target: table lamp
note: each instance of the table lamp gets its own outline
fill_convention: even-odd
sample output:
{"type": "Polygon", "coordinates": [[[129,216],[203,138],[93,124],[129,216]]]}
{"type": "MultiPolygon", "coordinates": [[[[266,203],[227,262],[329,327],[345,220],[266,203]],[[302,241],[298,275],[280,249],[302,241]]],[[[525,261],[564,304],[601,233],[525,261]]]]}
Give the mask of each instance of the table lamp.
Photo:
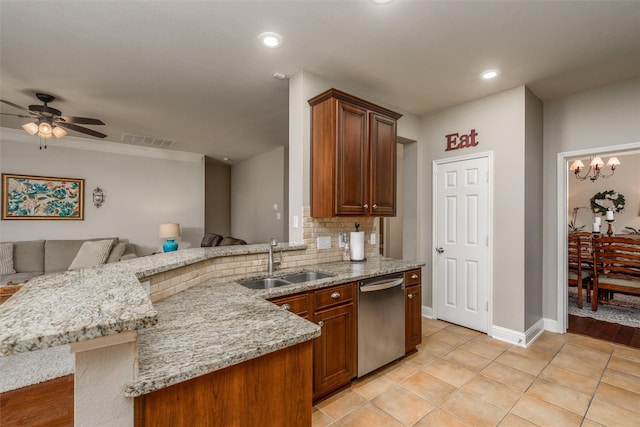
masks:
{"type": "Polygon", "coordinates": [[[178,250],[178,244],[173,240],[177,237],[181,236],[180,225],[176,223],[169,223],[165,224],[161,224],[159,228],[159,237],[167,239],[163,246],[164,252],[169,252],[178,250]]]}

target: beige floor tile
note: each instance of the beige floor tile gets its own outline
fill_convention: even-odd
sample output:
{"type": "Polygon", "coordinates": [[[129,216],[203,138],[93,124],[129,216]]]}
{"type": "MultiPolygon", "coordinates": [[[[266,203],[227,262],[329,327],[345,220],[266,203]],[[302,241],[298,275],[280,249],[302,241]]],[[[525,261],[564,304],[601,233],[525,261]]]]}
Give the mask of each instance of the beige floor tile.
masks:
{"type": "Polygon", "coordinates": [[[438,329],[443,329],[451,325],[450,323],[441,320],[435,319],[430,319],[422,317],[422,323],[423,327],[428,326],[428,327],[432,327],[438,329]]]}
{"type": "Polygon", "coordinates": [[[554,382],[545,379],[537,378],[525,394],[527,396],[532,396],[570,411],[583,417],[588,408],[592,395],[584,394],[573,388],[554,382]]]}
{"type": "Polygon", "coordinates": [[[493,360],[470,352],[462,349],[461,348],[457,348],[445,355],[442,359],[448,360],[466,368],[474,372],[478,372],[490,363],[493,360]]]}
{"type": "Polygon", "coordinates": [[[458,348],[463,349],[471,353],[493,360],[505,351],[506,349],[501,346],[495,346],[479,340],[474,339],[465,343],[458,348]]]}
{"type": "Polygon", "coordinates": [[[503,384],[499,382],[481,375],[477,375],[464,385],[462,389],[473,394],[485,401],[492,404],[505,409],[510,409],[518,400],[522,394],[520,390],[503,384]]]}
{"type": "Polygon", "coordinates": [[[613,352],[615,345],[610,342],[589,337],[580,335],[573,335],[569,342],[573,345],[589,348],[595,350],[599,352],[603,352],[609,354],[613,352]]]}
{"type": "Polygon", "coordinates": [[[442,381],[423,371],[420,371],[406,379],[401,384],[401,386],[420,396],[425,398],[437,404],[444,400],[458,388],[446,382],[442,381]]]}
{"type": "Polygon", "coordinates": [[[561,426],[565,427],[574,426],[579,426],[583,418],[576,414],[532,396],[525,395],[514,407],[510,412],[535,424],[542,426],[561,426]]]}
{"type": "Polygon", "coordinates": [[[496,357],[495,361],[507,366],[514,368],[533,375],[537,375],[547,366],[548,362],[544,360],[533,359],[513,352],[509,350],[496,357]]]}
{"type": "Polygon", "coordinates": [[[421,351],[440,357],[444,355],[453,350],[454,346],[441,341],[436,340],[432,338],[434,336],[430,336],[430,337],[423,339],[423,343],[419,347],[419,351],[421,351]]]}
{"type": "Polygon", "coordinates": [[[415,373],[422,369],[422,366],[413,363],[409,361],[401,361],[403,362],[392,367],[392,369],[387,370],[384,372],[380,372],[386,377],[395,382],[400,382],[415,373]]]}
{"type": "Polygon", "coordinates": [[[566,337],[567,334],[564,335],[548,333],[543,333],[543,335],[541,336],[532,343],[532,346],[541,346],[545,348],[554,350],[558,351],[564,346],[568,339],[559,340],[556,336],[566,337]]]}
{"type": "Polygon", "coordinates": [[[495,426],[507,414],[507,410],[488,403],[466,391],[458,390],[448,397],[440,406],[440,408],[449,412],[459,418],[473,425],[490,426],[495,426]]]}
{"type": "Polygon", "coordinates": [[[501,349],[506,350],[512,347],[513,345],[509,343],[493,338],[485,334],[481,334],[471,339],[476,342],[481,342],[501,349]]]}
{"type": "Polygon", "coordinates": [[[586,394],[592,395],[595,391],[599,381],[598,378],[594,378],[579,374],[575,372],[550,364],[542,372],[539,377],[540,378],[555,382],[579,391],[586,394]]]}
{"type": "Polygon", "coordinates": [[[536,377],[532,375],[514,368],[509,367],[496,362],[493,362],[480,372],[480,374],[509,386],[513,387],[521,391],[525,391],[528,386],[532,383],[535,378],[536,377]]]}
{"type": "Polygon", "coordinates": [[[397,420],[374,405],[370,403],[365,404],[336,422],[336,425],[344,427],[403,427],[402,423],[397,420]]]}
{"type": "Polygon", "coordinates": [[[474,372],[452,362],[442,359],[441,359],[423,369],[426,372],[439,379],[460,388],[476,374],[474,372]]]}
{"type": "Polygon", "coordinates": [[[465,333],[456,332],[447,328],[433,334],[429,336],[429,339],[434,340],[440,341],[448,344],[453,347],[456,347],[468,341],[474,337],[465,333]]]}
{"type": "Polygon", "coordinates": [[[608,369],[612,369],[639,377],[640,377],[640,363],[636,362],[626,359],[615,356],[613,356],[607,366],[608,369]]]}
{"type": "Polygon", "coordinates": [[[355,380],[351,385],[351,389],[365,399],[369,401],[385,391],[389,388],[394,385],[393,381],[386,377],[376,373],[372,373],[362,378],[355,380]]]}
{"type": "Polygon", "coordinates": [[[537,425],[526,420],[513,414],[509,413],[504,418],[500,423],[498,427],[537,427],[537,425]]]}
{"type": "Polygon", "coordinates": [[[640,393],[640,378],[634,375],[611,369],[606,369],[603,376],[601,381],[605,383],[625,389],[635,393],[640,393]]]}
{"type": "Polygon", "coordinates": [[[592,421],[599,423],[606,426],[627,427],[637,427],[639,424],[639,419],[638,414],[620,407],[612,405],[597,398],[594,398],[586,415],[586,419],[592,421]]]}
{"type": "Polygon", "coordinates": [[[638,423],[640,426],[640,394],[615,386],[605,383],[600,383],[595,394],[595,398],[606,402],[612,405],[616,406],[635,412],[639,422],[638,423]]]}
{"type": "Polygon", "coordinates": [[[333,421],[329,416],[315,407],[313,408],[312,415],[312,427],[326,427],[332,425],[333,421]]]}
{"type": "Polygon", "coordinates": [[[445,411],[439,408],[433,410],[414,425],[413,427],[467,427],[470,425],[466,422],[445,411]]]}
{"type": "Polygon", "coordinates": [[[547,347],[542,343],[535,343],[531,346],[526,348],[522,347],[515,346],[509,349],[509,351],[514,353],[519,354],[528,358],[535,359],[548,362],[556,355],[558,349],[547,347]]]}
{"type": "Polygon", "coordinates": [[[424,351],[424,349],[418,349],[418,351],[406,357],[405,361],[406,360],[416,365],[418,365],[422,368],[429,365],[439,359],[439,357],[431,353],[424,351]]]}
{"type": "Polygon", "coordinates": [[[584,419],[582,424],[581,427],[608,427],[596,422],[588,419],[584,419]]]}
{"type": "Polygon", "coordinates": [[[462,326],[451,324],[445,328],[445,330],[454,333],[461,335],[470,337],[474,337],[481,334],[480,332],[462,326]]]}
{"type": "Polygon", "coordinates": [[[422,335],[425,336],[429,336],[443,329],[444,328],[435,325],[427,324],[426,325],[423,321],[422,328],[422,335]]]}
{"type": "Polygon", "coordinates": [[[640,364],[640,349],[632,348],[624,346],[616,345],[614,348],[613,356],[626,359],[640,364]]]}
{"type": "Polygon", "coordinates": [[[610,352],[601,351],[593,348],[584,346],[576,345],[572,341],[564,346],[560,351],[559,354],[569,354],[587,362],[593,362],[597,363],[606,364],[609,360],[611,356],[612,351],[610,352]]]}
{"type": "Polygon", "coordinates": [[[365,403],[366,399],[361,396],[350,389],[347,389],[315,405],[334,420],[337,420],[365,403]]]}
{"type": "Polygon", "coordinates": [[[432,403],[398,386],[394,386],[370,402],[404,424],[411,426],[435,407],[432,403]]]}
{"type": "Polygon", "coordinates": [[[557,366],[582,375],[592,378],[599,379],[604,371],[605,365],[599,362],[589,362],[574,355],[563,353],[558,353],[550,363],[551,366],[557,366]]]}
{"type": "Polygon", "coordinates": [[[556,333],[548,331],[544,331],[543,333],[536,341],[544,340],[545,342],[546,340],[553,341],[557,341],[563,343],[569,341],[575,335],[569,334],[564,334],[556,333]]]}

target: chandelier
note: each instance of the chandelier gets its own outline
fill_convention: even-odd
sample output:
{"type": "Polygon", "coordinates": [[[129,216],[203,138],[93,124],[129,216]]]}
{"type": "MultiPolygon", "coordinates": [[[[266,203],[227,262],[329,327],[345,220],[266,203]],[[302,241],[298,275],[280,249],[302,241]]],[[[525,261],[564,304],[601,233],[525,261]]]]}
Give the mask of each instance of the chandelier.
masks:
{"type": "Polygon", "coordinates": [[[579,180],[584,182],[587,178],[593,182],[600,178],[608,178],[614,174],[616,167],[621,164],[617,157],[610,157],[605,165],[602,159],[598,156],[592,156],[589,166],[585,174],[581,176],[580,172],[584,170],[585,166],[581,160],[575,160],[570,166],[569,170],[574,172],[574,176],[579,180]],[[604,173],[605,169],[610,167],[611,173],[604,173]]]}

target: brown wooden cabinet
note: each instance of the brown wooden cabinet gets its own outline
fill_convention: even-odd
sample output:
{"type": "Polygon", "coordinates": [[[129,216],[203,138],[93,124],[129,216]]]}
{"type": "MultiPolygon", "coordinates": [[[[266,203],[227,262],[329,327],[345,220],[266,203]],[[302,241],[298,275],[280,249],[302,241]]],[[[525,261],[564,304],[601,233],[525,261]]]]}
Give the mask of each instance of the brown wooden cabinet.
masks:
{"type": "Polygon", "coordinates": [[[396,122],[402,115],[335,89],[331,89],[309,100],[312,109],[311,142],[311,216],[316,217],[328,217],[345,215],[362,216],[396,216],[396,122]]]}
{"type": "Polygon", "coordinates": [[[421,328],[422,324],[421,313],[421,269],[404,272],[405,286],[405,353],[412,352],[421,342],[422,335],[421,328]]]}
{"type": "Polygon", "coordinates": [[[284,310],[290,311],[295,314],[308,320],[312,320],[311,315],[309,296],[307,292],[270,299],[271,302],[279,306],[284,310]]]}

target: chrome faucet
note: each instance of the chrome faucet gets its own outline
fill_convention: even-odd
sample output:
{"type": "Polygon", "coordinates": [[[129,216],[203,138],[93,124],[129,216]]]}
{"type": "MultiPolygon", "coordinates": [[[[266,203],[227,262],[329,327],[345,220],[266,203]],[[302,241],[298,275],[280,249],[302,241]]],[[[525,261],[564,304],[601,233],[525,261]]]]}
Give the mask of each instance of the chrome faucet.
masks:
{"type": "Polygon", "coordinates": [[[281,264],[282,260],[282,254],[281,252],[280,259],[274,259],[274,255],[273,251],[276,246],[277,248],[277,242],[275,238],[272,238],[269,243],[268,272],[269,274],[273,274],[274,270],[274,266],[279,265],[281,264]]]}

